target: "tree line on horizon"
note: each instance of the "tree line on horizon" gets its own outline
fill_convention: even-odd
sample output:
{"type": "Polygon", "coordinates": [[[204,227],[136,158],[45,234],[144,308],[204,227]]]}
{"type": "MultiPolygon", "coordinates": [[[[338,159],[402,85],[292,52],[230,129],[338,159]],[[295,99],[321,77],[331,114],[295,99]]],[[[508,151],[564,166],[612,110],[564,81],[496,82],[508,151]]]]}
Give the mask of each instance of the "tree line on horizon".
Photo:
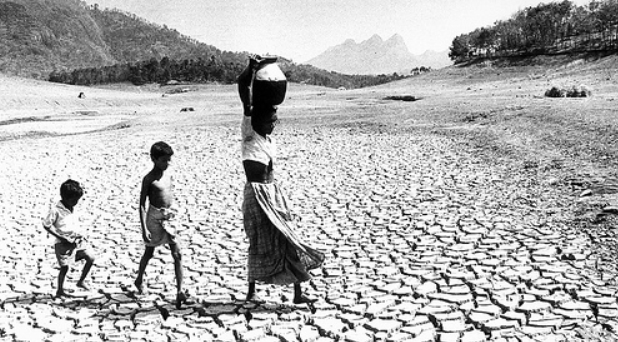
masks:
{"type": "Polygon", "coordinates": [[[148,60],[131,63],[120,63],[109,66],[76,69],[67,71],[53,71],[49,76],[49,81],[75,85],[91,85],[130,82],[136,85],[142,85],[148,83],[156,83],[165,84],[172,80],[183,82],[211,82],[232,83],[243,68],[239,63],[230,63],[223,65],[217,61],[215,56],[211,55],[207,61],[202,58],[178,60],[164,57],[160,60],[152,57],[148,60]]]}
{"type": "MultiPolygon", "coordinates": [[[[61,70],[54,70],[49,73],[48,81],[76,85],[91,85],[130,82],[136,85],[151,83],[165,84],[172,80],[182,82],[231,84],[236,82],[236,78],[246,66],[248,53],[222,51],[181,34],[175,30],[149,22],[133,14],[116,9],[100,9],[97,4],[87,7],[93,18],[103,30],[103,38],[107,43],[112,55],[119,62],[112,65],[99,66],[61,70]]],[[[324,70],[308,65],[299,65],[281,57],[280,65],[288,80],[292,82],[330,87],[351,89],[382,84],[407,77],[396,73],[389,75],[348,75],[324,70]]]]}
{"type": "MultiPolygon", "coordinates": [[[[133,63],[121,63],[109,66],[85,68],[63,71],[54,71],[50,73],[48,80],[52,82],[76,85],[91,85],[130,82],[135,85],[141,85],[149,83],[167,84],[171,81],[190,83],[210,83],[233,84],[238,76],[246,66],[246,63],[234,62],[221,62],[213,55],[207,60],[202,58],[185,60],[177,60],[163,57],[160,61],[153,57],[146,61],[141,61],[133,63]]],[[[315,85],[336,88],[354,89],[382,84],[408,77],[395,73],[388,75],[349,75],[326,71],[309,65],[297,65],[286,60],[282,59],[280,66],[288,81],[298,83],[315,85]]]]}
{"type": "Polygon", "coordinates": [[[456,64],[480,58],[502,57],[526,55],[553,54],[582,51],[607,51],[618,50],[618,0],[593,0],[586,5],[578,6],[568,0],[564,0],[560,2],[542,3],[533,7],[528,7],[515,13],[510,19],[496,22],[492,26],[479,28],[471,32],[454,37],[450,49],[449,56],[456,64]]]}

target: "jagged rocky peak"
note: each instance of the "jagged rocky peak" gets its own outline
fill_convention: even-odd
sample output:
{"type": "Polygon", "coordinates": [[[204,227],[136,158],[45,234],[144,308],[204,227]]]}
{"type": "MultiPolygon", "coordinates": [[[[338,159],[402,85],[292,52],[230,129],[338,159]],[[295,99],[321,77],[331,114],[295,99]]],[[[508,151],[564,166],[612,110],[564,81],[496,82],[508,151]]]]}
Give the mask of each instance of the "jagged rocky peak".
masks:
{"type": "Polygon", "coordinates": [[[397,35],[392,37],[386,42],[378,34],[374,34],[369,39],[365,40],[358,44],[349,38],[342,44],[329,48],[319,56],[309,61],[308,63],[327,70],[331,70],[349,74],[380,74],[405,73],[412,69],[416,64],[414,59],[407,48],[401,36],[397,35]]]}
{"type": "Polygon", "coordinates": [[[374,34],[368,39],[358,43],[351,39],[347,39],[344,43],[330,47],[324,52],[306,63],[323,69],[350,74],[390,74],[394,72],[406,74],[415,67],[428,66],[436,68],[451,64],[446,51],[429,53],[418,56],[413,55],[410,51],[402,36],[398,34],[393,35],[385,41],[378,34],[374,34]]]}
{"type": "Polygon", "coordinates": [[[406,45],[404,40],[402,36],[398,34],[395,34],[389,38],[386,42],[387,43],[394,45],[406,45]]]}
{"type": "Polygon", "coordinates": [[[382,45],[384,41],[383,40],[379,35],[375,34],[372,37],[365,41],[361,43],[361,45],[370,46],[380,46],[382,45]]]}

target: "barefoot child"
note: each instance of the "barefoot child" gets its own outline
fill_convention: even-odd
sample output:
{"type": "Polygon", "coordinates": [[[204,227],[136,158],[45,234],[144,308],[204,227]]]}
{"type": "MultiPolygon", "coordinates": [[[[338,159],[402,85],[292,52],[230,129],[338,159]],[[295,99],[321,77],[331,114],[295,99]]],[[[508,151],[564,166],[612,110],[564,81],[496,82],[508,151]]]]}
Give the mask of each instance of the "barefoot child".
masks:
{"type": "Polygon", "coordinates": [[[172,148],[165,142],[157,142],[151,147],[150,155],[154,165],[153,169],[143,178],[140,196],[140,207],[139,211],[142,236],[146,246],[145,252],[140,262],[138,275],[134,283],[139,293],[143,293],[143,278],[148,262],[152,257],[156,246],[168,244],[174,261],[177,290],[176,306],[179,310],[187,298],[187,294],[182,291],[183,275],[180,249],[177,243],[176,233],[170,226],[168,221],[174,217],[174,213],[171,208],[173,203],[173,183],[169,173],[165,173],[170,163],[173,152],[172,148]],[[149,202],[149,207],[146,211],[146,198],[149,202]]]}
{"type": "Polygon", "coordinates": [[[58,277],[58,285],[56,297],[72,297],[64,291],[64,283],[66,275],[72,262],[72,257],[77,261],[82,260],[86,261],[77,286],[86,290],[90,290],[85,280],[94,262],[93,253],[85,248],[85,239],[81,232],[81,228],[78,216],[74,212],[75,206],[83,195],[83,189],[77,181],[69,179],[62,184],[60,188],[61,199],[56,205],[52,207],[47,215],[43,220],[43,227],[52,235],[56,238],[55,249],[55,253],[60,266],[60,271],[58,277]]]}

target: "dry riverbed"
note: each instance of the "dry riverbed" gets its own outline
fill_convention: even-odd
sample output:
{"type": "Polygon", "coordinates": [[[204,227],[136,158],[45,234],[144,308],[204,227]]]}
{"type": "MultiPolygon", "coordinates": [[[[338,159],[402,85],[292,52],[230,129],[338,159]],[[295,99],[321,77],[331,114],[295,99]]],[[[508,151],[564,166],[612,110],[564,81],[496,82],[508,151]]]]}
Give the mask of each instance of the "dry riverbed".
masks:
{"type": "Polygon", "coordinates": [[[0,83],[8,104],[0,114],[0,139],[5,159],[1,180],[0,209],[5,218],[0,253],[0,340],[65,341],[360,341],[542,341],[612,340],[618,325],[618,313],[612,205],[616,205],[614,149],[608,147],[616,129],[613,104],[617,83],[600,73],[539,75],[537,69],[516,75],[485,69],[473,74],[459,68],[372,89],[341,91],[293,84],[281,109],[281,124],[274,133],[280,147],[275,176],[287,191],[298,220],[300,235],[328,255],[325,264],[305,286],[309,294],[320,299],[313,308],[291,304],[291,288],[258,285],[259,302],[244,303],[247,247],[240,210],[244,177],[239,162],[240,106],[233,86],[196,86],[173,95],[157,87],[110,89],[61,86],[9,78],[0,83]],[[193,298],[181,311],[174,308],[175,287],[172,258],[167,248],[159,248],[146,273],[146,295],[130,292],[142,251],[137,211],[140,178],[150,169],[149,146],[162,139],[176,150],[172,165],[180,214],[175,223],[182,237],[186,284],[193,298]],[[54,300],[57,267],[50,238],[41,227],[41,218],[57,195],[59,185],[70,176],[86,185],[86,194],[77,207],[84,213],[91,240],[98,257],[92,273],[93,292],[75,289],[78,269],[68,274],[68,287],[86,299],[54,300]],[[587,82],[595,89],[592,99],[543,99],[542,95],[552,82],[587,82]],[[414,95],[418,101],[391,101],[384,97],[414,95]],[[82,90],[87,98],[76,98],[82,90]]]}

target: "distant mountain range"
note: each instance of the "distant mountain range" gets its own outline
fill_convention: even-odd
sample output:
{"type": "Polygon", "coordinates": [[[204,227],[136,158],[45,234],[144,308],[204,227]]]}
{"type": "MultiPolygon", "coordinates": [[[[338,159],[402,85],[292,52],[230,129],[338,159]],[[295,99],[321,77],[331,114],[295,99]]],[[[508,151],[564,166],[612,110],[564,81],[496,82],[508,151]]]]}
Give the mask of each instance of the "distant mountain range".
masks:
{"type": "Polygon", "coordinates": [[[448,55],[448,51],[437,52],[429,50],[421,55],[413,55],[408,49],[401,35],[396,34],[384,41],[378,34],[358,44],[350,38],[340,45],[328,48],[325,52],[305,63],[323,69],[349,74],[370,75],[399,73],[404,75],[410,73],[412,69],[423,66],[435,69],[453,64],[448,55]]]}

